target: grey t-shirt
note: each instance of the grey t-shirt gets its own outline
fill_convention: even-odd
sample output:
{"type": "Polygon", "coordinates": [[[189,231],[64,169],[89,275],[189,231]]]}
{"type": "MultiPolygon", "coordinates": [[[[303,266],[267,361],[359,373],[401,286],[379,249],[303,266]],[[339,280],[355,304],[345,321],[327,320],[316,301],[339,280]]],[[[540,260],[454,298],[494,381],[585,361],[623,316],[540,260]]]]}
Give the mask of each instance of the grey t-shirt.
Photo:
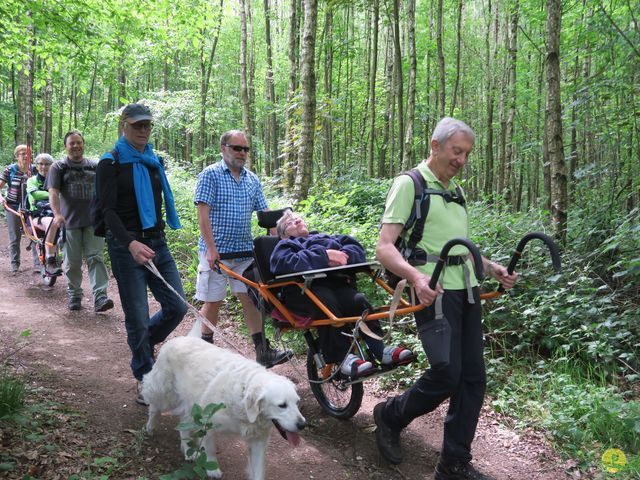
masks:
{"type": "Polygon", "coordinates": [[[60,191],[60,210],[66,221],[66,228],[70,229],[83,228],[91,225],[90,206],[94,191],[97,160],[84,159],[79,162],[71,161],[68,157],[54,163],[47,174],[46,188],[54,188],[60,191]]]}

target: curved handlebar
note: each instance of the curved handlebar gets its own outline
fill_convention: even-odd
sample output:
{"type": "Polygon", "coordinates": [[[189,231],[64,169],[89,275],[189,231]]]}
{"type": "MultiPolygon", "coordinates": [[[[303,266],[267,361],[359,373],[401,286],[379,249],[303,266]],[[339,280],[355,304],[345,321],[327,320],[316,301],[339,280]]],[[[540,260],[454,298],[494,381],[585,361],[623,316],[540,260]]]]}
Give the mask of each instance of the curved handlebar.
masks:
{"type": "Polygon", "coordinates": [[[429,288],[435,290],[440,275],[446,262],[450,249],[456,245],[462,245],[466,247],[472,255],[474,262],[476,276],[481,282],[484,278],[484,272],[481,255],[479,250],[475,244],[469,240],[464,238],[453,238],[444,245],[442,249],[429,283],[429,288]]]}
{"type": "MultiPolygon", "coordinates": [[[[551,256],[553,266],[555,271],[559,272],[561,268],[561,261],[558,247],[551,237],[541,232],[532,232],[525,235],[519,242],[511,258],[507,268],[509,274],[513,273],[525,247],[528,242],[533,239],[538,239],[544,242],[548,248],[551,256]]],[[[501,284],[498,289],[498,293],[503,293],[505,290],[501,284]]]]}

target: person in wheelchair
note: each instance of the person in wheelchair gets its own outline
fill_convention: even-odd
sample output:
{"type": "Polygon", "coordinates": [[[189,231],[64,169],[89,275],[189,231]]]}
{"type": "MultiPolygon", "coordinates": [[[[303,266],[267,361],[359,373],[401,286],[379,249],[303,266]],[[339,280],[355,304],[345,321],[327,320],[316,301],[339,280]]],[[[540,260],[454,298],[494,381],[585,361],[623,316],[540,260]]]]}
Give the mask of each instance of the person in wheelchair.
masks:
{"type": "Polygon", "coordinates": [[[42,232],[44,239],[46,261],[45,262],[45,269],[48,275],[58,275],[63,272],[57,262],[55,250],[55,241],[58,230],[58,228],[53,221],[53,213],[50,206],[48,190],[44,187],[45,181],[49,168],[53,162],[53,158],[48,153],[42,153],[37,155],[35,161],[37,173],[29,178],[26,183],[27,205],[31,222],[38,231],[42,232]]]}
{"type": "MultiPolygon", "coordinates": [[[[274,276],[365,262],[365,250],[356,239],[347,235],[332,235],[310,232],[304,220],[290,210],[286,210],[276,225],[276,232],[280,239],[270,258],[270,268],[274,276]]],[[[315,279],[309,288],[322,302],[331,311],[338,317],[360,316],[363,312],[371,307],[364,295],[357,290],[355,274],[345,274],[338,271],[320,279],[315,279]]],[[[369,359],[361,358],[350,350],[352,345],[352,325],[347,324],[341,327],[321,326],[317,328],[319,345],[327,363],[341,363],[341,373],[354,378],[370,375],[378,370],[369,359]]],[[[385,346],[383,341],[363,335],[366,345],[377,361],[385,368],[409,363],[416,358],[412,351],[401,346],[385,346]]],[[[295,313],[308,316],[315,320],[327,317],[297,285],[283,287],[282,302],[295,313]]],[[[372,331],[378,335],[383,336],[378,321],[367,323],[372,331]]]]}

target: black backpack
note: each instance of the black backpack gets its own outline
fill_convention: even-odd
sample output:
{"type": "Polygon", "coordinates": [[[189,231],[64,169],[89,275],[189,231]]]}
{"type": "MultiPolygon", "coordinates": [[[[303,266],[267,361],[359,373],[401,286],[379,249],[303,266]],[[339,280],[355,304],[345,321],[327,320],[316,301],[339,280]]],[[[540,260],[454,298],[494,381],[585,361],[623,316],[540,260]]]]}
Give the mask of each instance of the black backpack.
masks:
{"type": "MultiPolygon", "coordinates": [[[[438,195],[443,197],[446,202],[455,202],[466,208],[466,201],[462,189],[457,185],[455,191],[434,189],[428,188],[428,184],[421,173],[416,167],[399,175],[407,175],[413,180],[414,188],[414,199],[409,216],[403,228],[394,245],[408,263],[413,266],[424,265],[427,261],[427,253],[416,247],[423,237],[424,227],[430,206],[430,195],[438,195]]],[[[393,289],[402,278],[387,270],[385,274],[387,282],[393,289]]]]}

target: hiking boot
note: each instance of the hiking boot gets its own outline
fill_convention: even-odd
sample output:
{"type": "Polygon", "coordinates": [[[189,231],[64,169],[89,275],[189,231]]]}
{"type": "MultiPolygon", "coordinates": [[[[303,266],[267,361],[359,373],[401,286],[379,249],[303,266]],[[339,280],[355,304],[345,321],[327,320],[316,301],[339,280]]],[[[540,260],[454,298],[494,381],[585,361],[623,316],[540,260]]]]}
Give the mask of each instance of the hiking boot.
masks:
{"type": "Polygon", "coordinates": [[[56,261],[56,258],[53,256],[51,256],[46,258],[45,269],[46,273],[50,276],[57,276],[61,274],[62,270],[59,266],[56,261]]]}
{"type": "Polygon", "coordinates": [[[477,470],[468,462],[457,460],[446,461],[441,458],[436,466],[434,480],[493,480],[493,478],[482,473],[477,470]]]}
{"type": "Polygon", "coordinates": [[[269,341],[268,340],[264,343],[259,343],[256,347],[256,361],[268,368],[284,363],[290,359],[293,355],[292,350],[280,350],[271,348],[269,341]]]}
{"type": "Polygon", "coordinates": [[[68,308],[69,310],[74,311],[80,310],[82,307],[82,299],[80,298],[74,297],[69,299],[68,308]]]}
{"type": "Polygon", "coordinates": [[[357,355],[350,353],[346,357],[341,366],[340,370],[342,374],[348,376],[352,379],[356,379],[375,372],[376,370],[372,363],[370,361],[366,361],[358,357],[357,355]]]}
{"type": "Polygon", "coordinates": [[[401,430],[394,430],[386,424],[383,418],[383,414],[386,402],[379,402],[374,408],[373,412],[374,420],[376,425],[375,436],[377,447],[382,456],[392,464],[399,464],[403,461],[402,451],[400,443],[400,436],[401,430]]]}
{"type": "Polygon", "coordinates": [[[98,298],[97,298],[94,305],[94,311],[97,312],[104,312],[114,307],[114,303],[111,299],[106,296],[102,296],[98,298]]]}
{"type": "Polygon", "coordinates": [[[140,405],[145,406],[149,406],[149,405],[145,400],[143,395],[142,394],[142,381],[137,381],[136,393],[135,402],[140,405]]]}
{"type": "Polygon", "coordinates": [[[201,339],[210,344],[213,344],[213,333],[209,333],[211,334],[201,334],[201,339]]]}

